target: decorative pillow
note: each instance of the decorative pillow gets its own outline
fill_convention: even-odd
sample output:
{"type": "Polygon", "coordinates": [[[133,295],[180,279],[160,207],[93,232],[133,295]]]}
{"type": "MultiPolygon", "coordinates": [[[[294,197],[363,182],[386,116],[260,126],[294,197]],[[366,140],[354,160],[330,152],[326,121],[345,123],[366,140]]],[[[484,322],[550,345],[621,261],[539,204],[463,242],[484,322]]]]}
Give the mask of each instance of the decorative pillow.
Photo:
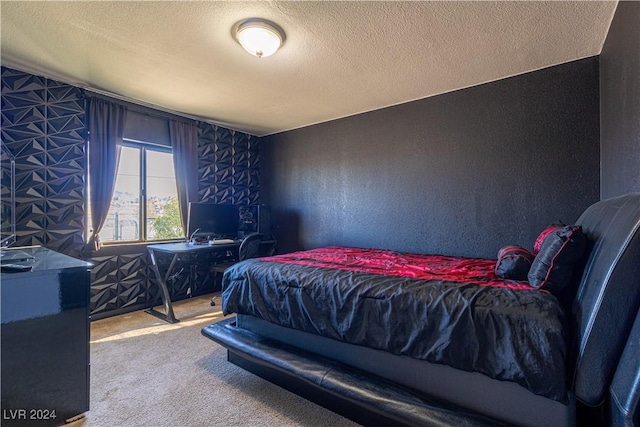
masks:
{"type": "Polygon", "coordinates": [[[559,223],[554,223],[542,231],[536,239],[533,246],[533,255],[536,256],[540,251],[542,243],[547,236],[551,233],[565,226],[565,224],[559,223]]]}
{"type": "Polygon", "coordinates": [[[521,280],[527,280],[529,270],[530,270],[534,257],[529,251],[519,246],[509,245],[509,246],[502,247],[498,253],[498,258],[495,269],[495,274],[499,277],[504,279],[521,280]]]}
{"type": "Polygon", "coordinates": [[[565,226],[552,231],[545,237],[541,244],[540,250],[534,260],[528,275],[530,285],[535,288],[543,288],[551,292],[555,292],[559,291],[567,285],[571,278],[574,266],[581,258],[586,248],[586,239],[580,226],[565,226]]]}

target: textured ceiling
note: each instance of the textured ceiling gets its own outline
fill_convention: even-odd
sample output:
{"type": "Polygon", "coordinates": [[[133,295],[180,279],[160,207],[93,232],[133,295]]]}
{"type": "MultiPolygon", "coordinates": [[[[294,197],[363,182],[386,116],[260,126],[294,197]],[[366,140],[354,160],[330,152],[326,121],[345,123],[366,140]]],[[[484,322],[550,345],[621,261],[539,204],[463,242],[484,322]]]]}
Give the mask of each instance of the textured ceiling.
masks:
{"type": "Polygon", "coordinates": [[[1,1],[1,59],[3,65],[206,120],[257,135],[265,135],[343,117],[491,81],[600,53],[617,1],[562,1],[540,2],[514,1],[376,2],[184,1],[180,2],[48,1],[1,1]],[[287,39],[282,49],[271,57],[259,59],[248,55],[233,39],[230,29],[238,20],[257,16],[275,21],[285,30],[287,39]]]}

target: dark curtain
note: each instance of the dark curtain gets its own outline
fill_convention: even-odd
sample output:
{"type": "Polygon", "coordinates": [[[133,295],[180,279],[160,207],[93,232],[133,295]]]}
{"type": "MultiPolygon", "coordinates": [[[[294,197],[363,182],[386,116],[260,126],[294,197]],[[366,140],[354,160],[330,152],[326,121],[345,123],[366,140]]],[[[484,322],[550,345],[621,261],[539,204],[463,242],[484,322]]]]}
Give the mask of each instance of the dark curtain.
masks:
{"type": "Polygon", "coordinates": [[[98,250],[100,246],[99,232],[102,228],[105,222],[112,198],[121,149],[126,117],[126,107],[101,99],[91,97],[89,116],[89,140],[88,144],[90,201],[92,226],[93,231],[89,241],[89,248],[98,250]]]}
{"type": "Polygon", "coordinates": [[[170,136],[172,147],[174,164],[179,202],[181,222],[186,236],[187,230],[188,202],[198,202],[198,133],[197,126],[194,124],[171,120],[169,124],[170,126],[170,136]]]}

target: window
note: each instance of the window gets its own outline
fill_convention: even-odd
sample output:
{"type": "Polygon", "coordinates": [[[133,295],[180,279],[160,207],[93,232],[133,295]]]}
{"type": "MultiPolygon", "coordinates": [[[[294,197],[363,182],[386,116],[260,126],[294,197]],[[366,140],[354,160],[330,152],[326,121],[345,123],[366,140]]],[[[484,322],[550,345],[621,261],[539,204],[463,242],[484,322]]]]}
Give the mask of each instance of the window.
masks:
{"type": "Polygon", "coordinates": [[[172,239],[184,237],[180,219],[176,182],[171,149],[167,147],[125,140],[121,152],[113,196],[105,224],[99,234],[102,242],[131,242],[172,239]]]}

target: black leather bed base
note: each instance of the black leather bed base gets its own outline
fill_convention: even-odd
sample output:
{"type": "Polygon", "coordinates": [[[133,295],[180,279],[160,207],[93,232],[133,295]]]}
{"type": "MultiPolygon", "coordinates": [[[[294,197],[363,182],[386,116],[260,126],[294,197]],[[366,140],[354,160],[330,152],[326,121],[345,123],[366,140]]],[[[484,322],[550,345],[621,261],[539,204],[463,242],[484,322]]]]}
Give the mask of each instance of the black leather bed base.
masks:
{"type": "Polygon", "coordinates": [[[575,425],[575,401],[571,395],[569,406],[532,393],[517,384],[493,379],[479,373],[462,371],[448,366],[391,354],[387,352],[342,342],[272,324],[256,317],[245,315],[236,315],[236,323],[239,328],[313,354],[333,360],[417,392],[468,410],[484,414],[492,418],[502,420],[512,425],[555,427],[575,425]]]}
{"type": "MultiPolygon", "coordinates": [[[[202,334],[227,348],[229,361],[251,372],[363,425],[386,425],[429,426],[434,425],[477,426],[502,425],[498,420],[425,397],[399,385],[301,349],[238,327],[235,319],[231,318],[206,327],[202,330],[202,334]]],[[[558,425],[558,411],[550,415],[554,425],[558,425]]],[[[507,410],[511,399],[502,395],[507,410]]],[[[564,418],[571,412],[567,406],[562,412],[564,418]]],[[[550,413],[538,415],[548,421],[550,413]]],[[[566,420],[560,424],[569,425],[574,421],[566,420]]],[[[480,388],[479,393],[483,394],[486,390],[480,388]]]]}
{"type": "Polygon", "coordinates": [[[234,318],[224,320],[203,328],[202,334],[227,348],[229,361],[278,385],[359,423],[368,426],[434,426],[453,425],[463,427],[484,427],[505,425],[477,414],[473,414],[459,408],[418,396],[407,389],[338,363],[237,327],[234,318]]]}

